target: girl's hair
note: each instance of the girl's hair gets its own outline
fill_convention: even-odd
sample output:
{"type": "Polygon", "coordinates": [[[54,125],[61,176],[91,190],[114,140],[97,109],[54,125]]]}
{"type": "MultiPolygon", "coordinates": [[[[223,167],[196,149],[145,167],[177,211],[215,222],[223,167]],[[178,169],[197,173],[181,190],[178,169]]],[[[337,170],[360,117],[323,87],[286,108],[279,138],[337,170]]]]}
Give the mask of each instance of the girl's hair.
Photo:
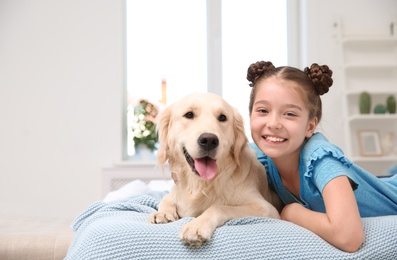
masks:
{"type": "Polygon", "coordinates": [[[260,81],[273,77],[297,83],[306,95],[309,112],[309,120],[317,117],[319,123],[322,116],[322,105],[320,96],[328,92],[333,83],[332,76],[332,72],[327,65],[320,65],[313,63],[310,67],[306,67],[303,71],[299,69],[290,66],[278,67],[276,68],[271,62],[259,61],[250,65],[247,72],[247,79],[250,83],[251,90],[249,106],[249,113],[251,114],[257,90],[257,86],[260,81]]]}

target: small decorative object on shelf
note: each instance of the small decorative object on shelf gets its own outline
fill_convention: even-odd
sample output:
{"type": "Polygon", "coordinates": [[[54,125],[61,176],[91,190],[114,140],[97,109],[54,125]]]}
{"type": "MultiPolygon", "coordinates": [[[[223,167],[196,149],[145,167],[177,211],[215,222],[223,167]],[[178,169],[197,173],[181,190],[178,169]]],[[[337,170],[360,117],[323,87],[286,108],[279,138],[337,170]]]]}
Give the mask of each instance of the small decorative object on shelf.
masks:
{"type": "Polygon", "coordinates": [[[157,106],[145,99],[141,99],[138,103],[134,108],[134,114],[133,121],[131,129],[135,148],[137,150],[143,146],[145,146],[152,152],[156,150],[158,139],[158,135],[156,131],[156,126],[155,119],[158,114],[159,110],[157,106]]]}
{"type": "Polygon", "coordinates": [[[374,113],[377,114],[385,114],[387,111],[388,110],[386,106],[382,104],[377,104],[374,109],[374,113]]]}
{"type": "Polygon", "coordinates": [[[360,155],[363,156],[382,156],[383,154],[382,148],[381,145],[379,131],[377,130],[362,130],[358,131],[358,136],[360,148],[360,155]]]}
{"type": "Polygon", "coordinates": [[[395,142],[395,136],[394,132],[388,132],[382,139],[382,147],[385,154],[386,155],[397,155],[397,149],[394,144],[395,142]]]}
{"type": "Polygon", "coordinates": [[[396,101],[394,97],[394,95],[393,97],[392,95],[387,98],[387,109],[390,114],[395,114],[396,112],[396,101]]]}
{"type": "Polygon", "coordinates": [[[364,91],[364,92],[361,93],[359,99],[359,110],[361,114],[368,114],[370,113],[371,103],[371,97],[369,93],[364,91]]]}

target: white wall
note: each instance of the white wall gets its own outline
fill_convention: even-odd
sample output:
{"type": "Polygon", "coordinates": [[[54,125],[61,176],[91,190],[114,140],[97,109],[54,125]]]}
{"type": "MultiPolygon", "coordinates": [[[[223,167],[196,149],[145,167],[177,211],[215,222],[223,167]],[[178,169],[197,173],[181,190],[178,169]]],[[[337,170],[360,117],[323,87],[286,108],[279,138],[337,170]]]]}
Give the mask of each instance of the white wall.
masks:
{"type": "Polygon", "coordinates": [[[100,174],[101,167],[121,159],[121,128],[122,112],[121,107],[123,79],[122,20],[122,0],[93,0],[1,0],[0,5],[0,176],[0,216],[4,214],[42,216],[60,216],[72,218],[94,201],[100,198],[101,179],[100,174]]]}
{"type": "MultiPolygon", "coordinates": [[[[122,143],[123,47],[123,21],[122,12],[123,0],[1,0],[0,5],[0,215],[60,216],[73,218],[91,203],[101,198],[101,168],[121,159],[122,143]]],[[[335,41],[332,35],[334,22],[338,14],[344,14],[346,24],[359,25],[363,20],[370,25],[383,24],[390,13],[397,11],[396,0],[301,0],[302,13],[308,15],[303,20],[302,67],[309,65],[313,62],[326,63],[335,71],[335,83],[330,92],[323,97],[324,113],[322,129],[333,142],[343,147],[344,139],[342,115],[342,85],[338,78],[339,61],[335,41]]]]}
{"type": "Polygon", "coordinates": [[[301,68],[308,66],[315,62],[321,64],[328,64],[334,73],[333,75],[334,83],[329,92],[322,96],[323,108],[323,118],[318,129],[322,132],[333,142],[345,150],[344,113],[344,104],[341,62],[336,36],[338,27],[334,27],[334,23],[343,22],[337,25],[344,27],[343,31],[352,33],[373,33],[382,30],[387,32],[391,22],[397,20],[397,1],[392,0],[301,0],[302,24],[302,43],[301,68]]]}

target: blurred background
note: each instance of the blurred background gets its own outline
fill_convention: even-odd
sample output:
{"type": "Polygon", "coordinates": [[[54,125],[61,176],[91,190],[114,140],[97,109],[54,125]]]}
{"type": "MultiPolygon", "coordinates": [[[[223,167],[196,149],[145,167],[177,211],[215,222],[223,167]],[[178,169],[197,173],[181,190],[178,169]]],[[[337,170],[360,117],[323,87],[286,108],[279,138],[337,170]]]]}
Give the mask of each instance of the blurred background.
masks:
{"type": "MultiPolygon", "coordinates": [[[[289,65],[304,68],[314,62],[329,65],[334,72],[334,84],[329,93],[323,96],[323,119],[319,128],[331,141],[349,152],[346,117],[343,55],[340,47],[341,39],[347,31],[362,34],[392,34],[397,15],[397,0],[317,0],[283,1],[273,8],[270,1],[194,1],[194,8],[185,1],[186,7],[170,0],[170,5],[179,6],[175,14],[168,13],[170,27],[179,29],[181,33],[160,35],[153,41],[153,35],[168,18],[155,12],[168,7],[155,5],[159,1],[55,0],[0,0],[0,216],[55,217],[74,218],[90,204],[103,198],[101,169],[128,160],[127,107],[135,98],[146,98],[161,102],[161,83],[164,78],[167,83],[167,104],[191,91],[209,91],[219,93],[240,110],[247,120],[249,88],[245,79],[247,66],[258,60],[272,60],[276,66],[289,65]],[[186,41],[200,34],[194,46],[190,43],[179,45],[181,34],[186,41]],[[195,26],[181,26],[193,21],[201,21],[195,26]],[[143,88],[156,95],[146,97],[143,88]],[[167,51],[166,63],[159,58],[167,51]],[[168,64],[173,58],[177,65],[168,64]],[[182,15],[179,19],[171,20],[177,15],[182,15]],[[186,44],[192,47],[181,50],[186,44]]],[[[390,91],[396,93],[397,81],[390,91]]],[[[163,6],[169,1],[161,0],[163,6]]]]}

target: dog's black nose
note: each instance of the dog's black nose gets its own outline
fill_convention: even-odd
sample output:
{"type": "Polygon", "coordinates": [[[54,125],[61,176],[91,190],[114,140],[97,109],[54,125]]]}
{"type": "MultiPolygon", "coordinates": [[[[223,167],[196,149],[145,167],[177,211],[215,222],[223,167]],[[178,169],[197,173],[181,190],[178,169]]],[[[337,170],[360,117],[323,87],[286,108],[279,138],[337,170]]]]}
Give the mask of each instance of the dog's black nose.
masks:
{"type": "Polygon", "coordinates": [[[219,143],[219,140],[217,136],[213,134],[209,133],[204,133],[203,135],[202,133],[198,139],[198,142],[199,146],[206,150],[211,150],[217,147],[219,143]]]}

